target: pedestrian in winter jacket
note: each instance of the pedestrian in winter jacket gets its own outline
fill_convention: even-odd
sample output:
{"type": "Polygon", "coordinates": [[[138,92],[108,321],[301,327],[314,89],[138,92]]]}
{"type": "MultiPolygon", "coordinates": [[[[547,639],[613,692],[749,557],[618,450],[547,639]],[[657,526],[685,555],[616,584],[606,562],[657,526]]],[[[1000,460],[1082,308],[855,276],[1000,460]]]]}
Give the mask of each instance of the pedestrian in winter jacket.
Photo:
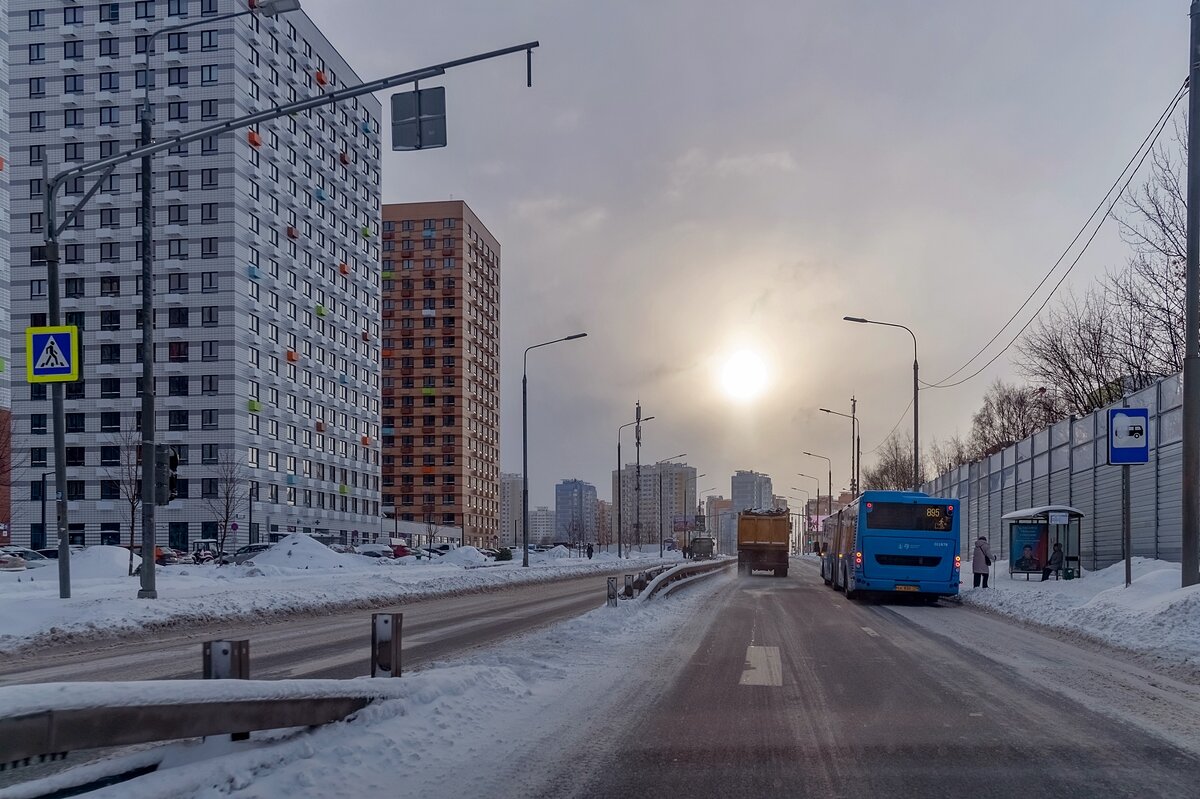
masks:
{"type": "Polygon", "coordinates": [[[992,560],[986,536],[980,536],[975,543],[972,559],[972,565],[974,576],[974,587],[988,588],[989,571],[992,560]]]}

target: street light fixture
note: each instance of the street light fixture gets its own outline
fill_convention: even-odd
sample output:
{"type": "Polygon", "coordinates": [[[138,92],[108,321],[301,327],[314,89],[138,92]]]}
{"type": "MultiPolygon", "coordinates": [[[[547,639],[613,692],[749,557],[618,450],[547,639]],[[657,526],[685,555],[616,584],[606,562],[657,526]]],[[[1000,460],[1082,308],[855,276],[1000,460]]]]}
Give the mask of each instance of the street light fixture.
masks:
{"type": "Polygon", "coordinates": [[[523,359],[522,398],[522,431],[523,471],[522,508],[523,512],[522,559],[522,567],[529,567],[529,562],[528,548],[529,544],[528,513],[528,450],[527,427],[527,363],[528,355],[531,350],[567,341],[579,339],[587,336],[587,332],[581,332],[530,346],[524,350],[523,359]]]}
{"type": "Polygon", "coordinates": [[[912,399],[913,411],[913,457],[912,474],[913,492],[920,490],[920,471],[919,467],[920,457],[919,428],[919,367],[917,353],[917,340],[913,331],[905,325],[893,323],[870,320],[864,318],[845,316],[843,320],[856,323],[869,324],[899,328],[908,332],[912,338],[914,354],[913,363],[913,395],[912,399]]]}
{"type": "MultiPolygon", "coordinates": [[[[829,492],[827,502],[827,511],[828,515],[832,515],[832,465],[831,458],[806,451],[802,453],[807,456],[825,460],[828,468],[828,484],[829,492]]],[[[819,481],[818,483],[818,505],[819,503],[819,481]]]]}
{"type": "Polygon", "coordinates": [[[663,483],[661,466],[671,461],[681,458],[686,457],[686,453],[682,453],[659,461],[655,463],[655,467],[658,474],[659,490],[658,535],[660,547],[660,560],[664,554],[663,523],[663,512],[664,508],[663,497],[663,483]]]}
{"type": "Polygon", "coordinates": [[[818,409],[822,412],[850,419],[852,423],[851,464],[852,496],[857,497],[861,492],[860,478],[861,460],[859,451],[860,447],[860,437],[858,431],[858,422],[856,412],[856,398],[852,396],[851,401],[852,413],[848,415],[840,412],[825,408],[818,409]]]}
{"type": "Polygon", "coordinates": [[[652,415],[619,426],[618,431],[617,458],[618,463],[617,476],[617,485],[614,499],[617,510],[617,531],[618,557],[624,557],[624,553],[622,541],[623,505],[622,497],[623,493],[623,481],[622,477],[623,471],[623,466],[621,454],[621,431],[627,427],[638,426],[642,423],[650,421],[656,418],[652,415]]]}
{"type": "MultiPolygon", "coordinates": [[[[809,479],[813,479],[815,484],[815,491],[813,495],[815,498],[815,505],[814,509],[817,516],[819,517],[820,513],[820,483],[819,478],[803,473],[795,473],[799,476],[809,479]]],[[[804,490],[792,486],[793,490],[803,491],[804,490]]]]}

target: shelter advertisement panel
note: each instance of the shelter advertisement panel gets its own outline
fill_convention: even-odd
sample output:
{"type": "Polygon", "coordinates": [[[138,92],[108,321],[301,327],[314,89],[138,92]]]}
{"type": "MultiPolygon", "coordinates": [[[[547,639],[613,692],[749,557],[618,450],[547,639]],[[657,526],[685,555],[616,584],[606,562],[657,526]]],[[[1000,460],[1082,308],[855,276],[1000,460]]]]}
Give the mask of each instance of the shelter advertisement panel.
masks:
{"type": "Polygon", "coordinates": [[[1010,572],[1040,572],[1046,560],[1048,541],[1048,529],[1046,525],[1033,523],[1023,523],[1011,525],[1010,550],[1010,572]]]}

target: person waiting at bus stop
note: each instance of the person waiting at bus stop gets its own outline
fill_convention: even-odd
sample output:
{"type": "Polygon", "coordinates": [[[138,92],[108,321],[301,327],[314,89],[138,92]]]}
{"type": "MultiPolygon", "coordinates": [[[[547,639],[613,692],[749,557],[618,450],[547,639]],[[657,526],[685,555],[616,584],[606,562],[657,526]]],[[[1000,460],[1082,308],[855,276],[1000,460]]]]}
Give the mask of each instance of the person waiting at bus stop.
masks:
{"type": "Polygon", "coordinates": [[[972,566],[974,574],[974,588],[982,587],[988,589],[989,569],[992,562],[989,545],[986,537],[981,535],[976,541],[972,557],[972,566]]]}
{"type": "Polygon", "coordinates": [[[1042,576],[1041,581],[1047,581],[1051,573],[1060,571],[1062,568],[1064,556],[1061,543],[1055,543],[1052,551],[1045,566],[1042,570],[1042,576]]]}

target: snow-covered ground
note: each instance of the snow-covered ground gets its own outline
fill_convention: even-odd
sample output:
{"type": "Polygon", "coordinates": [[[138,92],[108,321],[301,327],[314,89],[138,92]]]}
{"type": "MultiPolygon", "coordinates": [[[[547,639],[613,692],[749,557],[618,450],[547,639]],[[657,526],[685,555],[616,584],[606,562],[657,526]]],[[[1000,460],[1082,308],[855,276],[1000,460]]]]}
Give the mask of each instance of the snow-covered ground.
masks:
{"type": "MultiPolygon", "coordinates": [[[[632,561],[619,561],[614,553],[598,552],[593,559],[572,557],[563,549],[531,554],[530,569],[521,568],[518,551],[515,561],[492,563],[473,548],[462,548],[434,561],[374,559],[352,554],[338,554],[308,536],[292,535],[253,560],[253,566],[186,565],[159,567],[156,572],[158,600],[137,600],[139,577],[128,577],[128,550],[119,547],[91,546],[72,558],[72,598],[59,599],[56,565],[0,574],[0,654],[52,642],[106,637],[179,624],[197,624],[376,606],[433,597],[455,595],[644,567],[659,562],[657,547],[648,547],[632,561]]],[[[678,560],[678,553],[668,553],[669,560],[678,560]]]]}
{"type": "Polygon", "coordinates": [[[1138,557],[1132,561],[1133,582],[1129,588],[1124,586],[1124,562],[1119,563],[1097,572],[1089,572],[1081,579],[1040,582],[1040,575],[1035,575],[1027,582],[1022,574],[1009,579],[1006,561],[998,561],[988,589],[973,589],[969,565],[963,572],[962,594],[964,604],[993,611],[1015,619],[1084,635],[1116,647],[1200,668],[1200,585],[1182,589],[1180,564],[1138,557]]]}
{"type": "MultiPolygon", "coordinates": [[[[393,796],[518,797],[536,794],[546,777],[571,768],[561,760],[607,723],[619,728],[629,710],[621,704],[655,684],[664,684],[687,658],[705,625],[688,624],[704,611],[706,598],[732,577],[720,575],[669,598],[649,603],[623,602],[616,608],[601,607],[584,615],[446,664],[435,664],[386,683],[387,694],[396,697],[368,707],[352,720],[280,738],[231,745],[223,736],[203,743],[169,745],[160,771],[87,795],[131,799],[158,797],[262,797],[303,796],[338,797],[393,796]]],[[[145,685],[97,683],[57,688],[53,685],[0,688],[0,703],[6,692],[34,691],[13,696],[14,702],[37,705],[58,689],[72,693],[57,698],[67,702],[140,701],[145,685]]],[[[0,797],[31,797],[68,781],[64,774],[2,791],[0,797]]],[[[272,692],[313,691],[311,684],[278,682],[272,692]]],[[[84,766],[92,774],[115,767],[110,763],[84,766]]],[[[125,762],[132,765],[149,758],[143,751],[125,762]]],[[[339,690],[351,690],[359,680],[342,681],[339,690]]],[[[241,692],[261,690],[247,685],[234,687],[241,692]]],[[[180,683],[185,694],[194,684],[180,683]]],[[[199,685],[211,694],[212,683],[199,685]]]]}

